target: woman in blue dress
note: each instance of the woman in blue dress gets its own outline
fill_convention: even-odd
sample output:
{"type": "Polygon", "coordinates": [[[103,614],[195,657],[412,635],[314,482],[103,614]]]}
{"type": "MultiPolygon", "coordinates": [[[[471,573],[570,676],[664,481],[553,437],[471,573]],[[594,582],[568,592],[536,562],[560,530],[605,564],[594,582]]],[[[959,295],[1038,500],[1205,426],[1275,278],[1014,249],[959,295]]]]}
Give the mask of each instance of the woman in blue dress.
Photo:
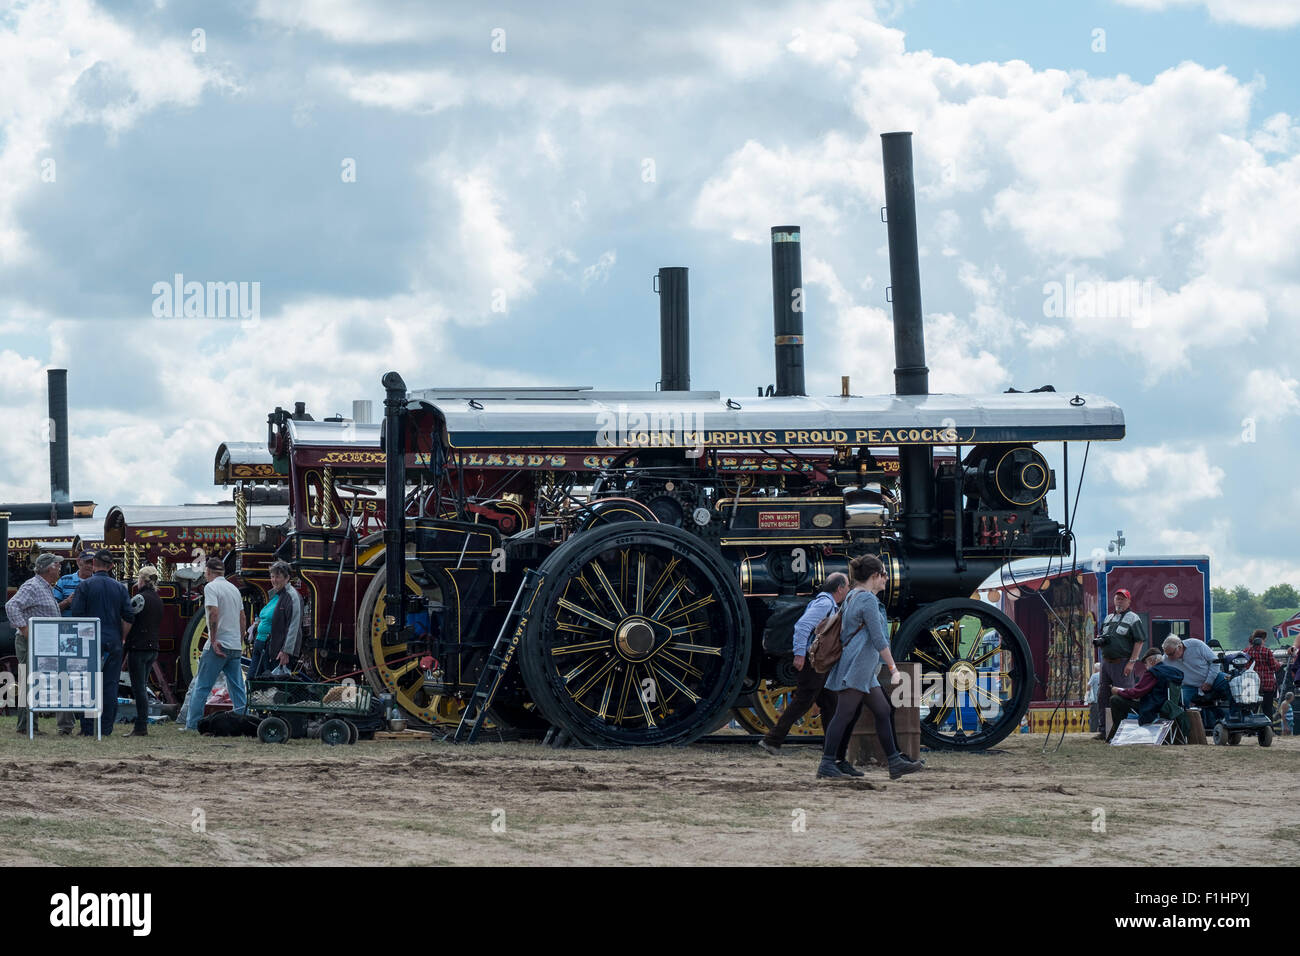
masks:
{"type": "Polygon", "coordinates": [[[824,753],[817,772],[819,779],[862,775],[845,762],[837,762],[836,755],[844,736],[850,733],[863,706],[869,707],[874,716],[877,735],[888,762],[891,780],[922,769],[922,763],[912,761],[897,749],[892,727],[892,709],[878,679],[881,660],[888,666],[892,684],[902,680],[891,653],[888,638],[888,622],[885,608],[877,596],[885,588],[887,577],[883,563],[875,555],[865,555],[849,561],[850,577],[854,585],[843,605],[841,628],[843,654],[828,673],[825,688],[837,695],[834,717],[825,734],[824,753]]]}

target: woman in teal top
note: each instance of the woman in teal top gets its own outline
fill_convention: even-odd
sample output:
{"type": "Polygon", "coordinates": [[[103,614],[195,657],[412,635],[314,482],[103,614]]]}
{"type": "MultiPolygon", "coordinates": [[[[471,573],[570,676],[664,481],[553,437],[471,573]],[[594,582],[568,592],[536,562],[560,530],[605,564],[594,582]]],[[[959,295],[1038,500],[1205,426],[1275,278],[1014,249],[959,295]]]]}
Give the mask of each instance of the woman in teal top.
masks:
{"type": "Polygon", "coordinates": [[[271,624],[274,613],[281,596],[282,587],[273,592],[270,599],[258,614],[255,624],[256,629],[252,655],[252,661],[248,673],[249,679],[255,679],[265,670],[268,663],[267,656],[267,647],[271,632],[271,624]]]}

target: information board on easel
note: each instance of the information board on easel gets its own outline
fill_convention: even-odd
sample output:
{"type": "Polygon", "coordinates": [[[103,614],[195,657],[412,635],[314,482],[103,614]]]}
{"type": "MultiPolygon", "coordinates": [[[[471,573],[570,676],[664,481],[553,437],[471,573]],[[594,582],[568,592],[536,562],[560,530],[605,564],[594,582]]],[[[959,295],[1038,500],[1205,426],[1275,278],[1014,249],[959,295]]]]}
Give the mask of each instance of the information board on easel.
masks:
{"type": "Polygon", "coordinates": [[[100,622],[98,618],[33,618],[29,621],[27,698],[29,703],[29,738],[34,736],[34,712],[80,712],[95,717],[96,737],[101,736],[99,717],[103,709],[100,622]]]}

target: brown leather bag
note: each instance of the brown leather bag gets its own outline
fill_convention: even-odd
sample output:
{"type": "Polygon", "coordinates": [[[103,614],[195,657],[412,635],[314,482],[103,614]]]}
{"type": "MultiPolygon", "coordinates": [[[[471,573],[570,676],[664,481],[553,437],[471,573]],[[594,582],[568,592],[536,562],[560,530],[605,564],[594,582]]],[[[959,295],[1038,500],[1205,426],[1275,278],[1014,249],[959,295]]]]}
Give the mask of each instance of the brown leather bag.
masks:
{"type": "Polygon", "coordinates": [[[808,662],[818,674],[828,673],[841,657],[843,652],[842,629],[842,615],[849,602],[847,597],[843,607],[825,618],[816,626],[813,639],[810,645],[807,656],[808,662]]]}

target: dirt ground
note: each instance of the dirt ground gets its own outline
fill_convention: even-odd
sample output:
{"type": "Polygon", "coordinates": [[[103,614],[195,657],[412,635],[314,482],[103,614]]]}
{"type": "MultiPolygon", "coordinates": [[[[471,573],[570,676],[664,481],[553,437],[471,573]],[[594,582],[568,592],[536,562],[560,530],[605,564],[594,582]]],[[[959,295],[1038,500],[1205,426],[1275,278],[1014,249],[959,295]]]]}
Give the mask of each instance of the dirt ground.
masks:
{"type": "Polygon", "coordinates": [[[1296,809],[1300,738],[1279,738],[1269,750],[1248,739],[1237,747],[1110,747],[1080,736],[1067,736],[1059,752],[1044,754],[1042,735],[1013,735],[998,752],[975,754],[926,753],[927,770],[892,783],[879,767],[857,782],[815,781],[816,751],[792,747],[778,760],[763,755],[750,742],[635,751],[554,750],[527,743],[450,746],[422,737],[331,748],[309,739],[281,745],[197,737],[164,724],[146,740],[118,738],[100,742],[48,735],[29,742],[8,718],[0,723],[0,833],[8,865],[256,864],[803,864],[817,862],[911,864],[1186,864],[1197,856],[1225,865],[1294,863],[1300,846],[1296,809]]]}

